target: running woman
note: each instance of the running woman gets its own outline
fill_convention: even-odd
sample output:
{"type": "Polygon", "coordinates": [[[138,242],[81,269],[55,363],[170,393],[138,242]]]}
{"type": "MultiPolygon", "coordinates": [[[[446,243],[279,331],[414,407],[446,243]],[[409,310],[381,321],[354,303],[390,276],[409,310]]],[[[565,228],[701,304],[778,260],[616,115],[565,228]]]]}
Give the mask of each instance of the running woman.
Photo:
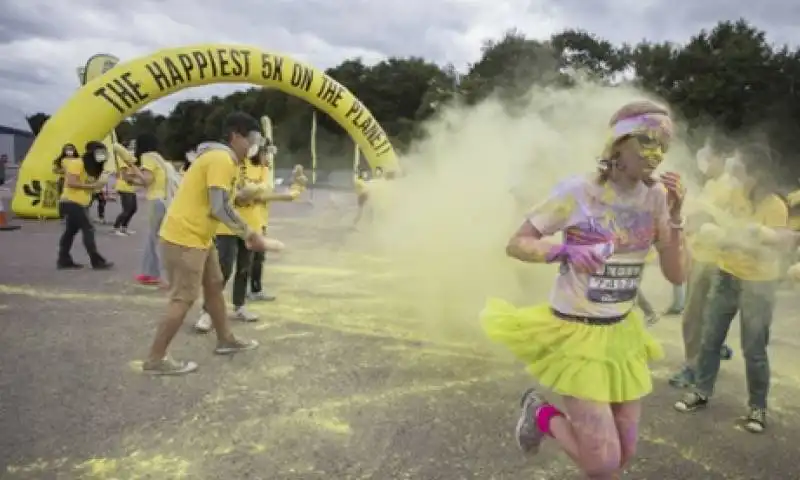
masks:
{"type": "Polygon", "coordinates": [[[667,110],[649,102],[635,102],[620,109],[610,120],[611,135],[600,161],[599,173],[570,179],[559,184],[547,200],[535,207],[506,247],[507,255],[528,263],[557,263],[561,269],[548,303],[519,309],[504,301],[491,298],[481,317],[488,337],[509,347],[527,366],[540,385],[562,398],[563,411],[544,398],[535,388],[528,389],[521,398],[522,411],[517,426],[517,441],[524,453],[536,453],[544,438],[552,437],[590,479],[614,479],[636,452],[642,398],[653,390],[648,361],[664,356],[662,348],[647,332],[642,312],[634,307],[647,252],[655,243],[662,273],[673,285],[684,282],[683,221],[681,212],[684,190],[678,174],[664,173],[658,182],[650,176],[663,160],[671,137],[672,124],[667,110]],[[562,232],[563,243],[556,243],[544,238],[562,232]]]}

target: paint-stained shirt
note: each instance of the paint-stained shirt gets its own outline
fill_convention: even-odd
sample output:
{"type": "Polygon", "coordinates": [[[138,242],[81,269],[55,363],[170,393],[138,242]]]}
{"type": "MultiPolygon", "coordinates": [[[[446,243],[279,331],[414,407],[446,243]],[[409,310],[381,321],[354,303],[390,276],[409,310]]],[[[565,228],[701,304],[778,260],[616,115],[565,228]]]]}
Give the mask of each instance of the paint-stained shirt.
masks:
{"type": "Polygon", "coordinates": [[[641,184],[629,192],[616,191],[609,183],[599,184],[595,175],[571,178],[559,184],[544,201],[534,207],[528,216],[528,221],[545,236],[562,234],[564,242],[570,244],[591,244],[600,247],[613,246],[613,253],[600,270],[591,274],[579,273],[565,265],[561,266],[550,299],[552,308],[564,314],[600,318],[622,316],[632,309],[639,287],[647,254],[660,236],[669,234],[669,218],[666,189],[660,184],[650,187],[641,184]]]}

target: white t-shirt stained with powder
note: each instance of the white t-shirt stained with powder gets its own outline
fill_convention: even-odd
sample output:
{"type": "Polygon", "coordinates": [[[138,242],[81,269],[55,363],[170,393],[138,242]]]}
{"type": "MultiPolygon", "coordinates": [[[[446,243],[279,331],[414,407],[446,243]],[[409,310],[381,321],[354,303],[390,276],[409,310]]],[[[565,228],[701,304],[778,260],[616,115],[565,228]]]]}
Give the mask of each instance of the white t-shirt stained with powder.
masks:
{"type": "Polygon", "coordinates": [[[571,268],[561,268],[549,301],[553,309],[564,314],[600,318],[622,316],[631,310],[638,291],[647,254],[660,234],[668,234],[668,213],[666,189],[660,183],[651,187],[641,184],[629,191],[615,190],[609,183],[599,184],[594,174],[569,179],[560,183],[546,200],[534,207],[527,219],[544,237],[562,233],[564,244],[600,244],[613,242],[614,252],[599,271],[593,274],[579,273],[571,268]]]}

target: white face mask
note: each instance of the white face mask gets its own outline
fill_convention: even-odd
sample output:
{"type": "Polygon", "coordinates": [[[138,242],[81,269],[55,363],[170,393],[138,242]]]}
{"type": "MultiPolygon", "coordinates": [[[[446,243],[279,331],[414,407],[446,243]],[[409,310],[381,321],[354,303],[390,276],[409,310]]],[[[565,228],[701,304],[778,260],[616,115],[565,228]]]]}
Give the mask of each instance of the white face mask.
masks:
{"type": "Polygon", "coordinates": [[[103,151],[96,151],[94,157],[95,155],[95,160],[99,163],[104,163],[107,159],[107,153],[103,151]]]}
{"type": "Polygon", "coordinates": [[[264,144],[264,139],[260,132],[253,131],[248,134],[247,139],[250,145],[248,149],[246,154],[247,158],[252,158],[258,155],[260,149],[264,144]]]}

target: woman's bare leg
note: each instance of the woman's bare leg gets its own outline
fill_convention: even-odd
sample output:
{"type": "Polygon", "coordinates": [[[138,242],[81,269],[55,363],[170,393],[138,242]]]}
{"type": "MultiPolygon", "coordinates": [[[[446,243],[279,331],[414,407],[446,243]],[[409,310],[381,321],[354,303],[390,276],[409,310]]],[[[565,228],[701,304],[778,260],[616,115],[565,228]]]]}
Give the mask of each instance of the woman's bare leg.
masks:
{"type": "Polygon", "coordinates": [[[567,454],[585,474],[589,480],[611,480],[615,478],[621,463],[620,436],[618,432],[611,406],[607,404],[577,399],[572,397],[563,397],[566,412],[562,413],[535,393],[527,392],[523,402],[523,416],[520,420],[517,433],[519,442],[524,451],[532,452],[536,450],[544,435],[551,435],[567,454]]]}
{"type": "Polygon", "coordinates": [[[612,404],[612,410],[617,430],[619,434],[619,440],[621,452],[620,473],[636,454],[639,434],[639,427],[642,408],[640,400],[621,403],[612,404]]]}

